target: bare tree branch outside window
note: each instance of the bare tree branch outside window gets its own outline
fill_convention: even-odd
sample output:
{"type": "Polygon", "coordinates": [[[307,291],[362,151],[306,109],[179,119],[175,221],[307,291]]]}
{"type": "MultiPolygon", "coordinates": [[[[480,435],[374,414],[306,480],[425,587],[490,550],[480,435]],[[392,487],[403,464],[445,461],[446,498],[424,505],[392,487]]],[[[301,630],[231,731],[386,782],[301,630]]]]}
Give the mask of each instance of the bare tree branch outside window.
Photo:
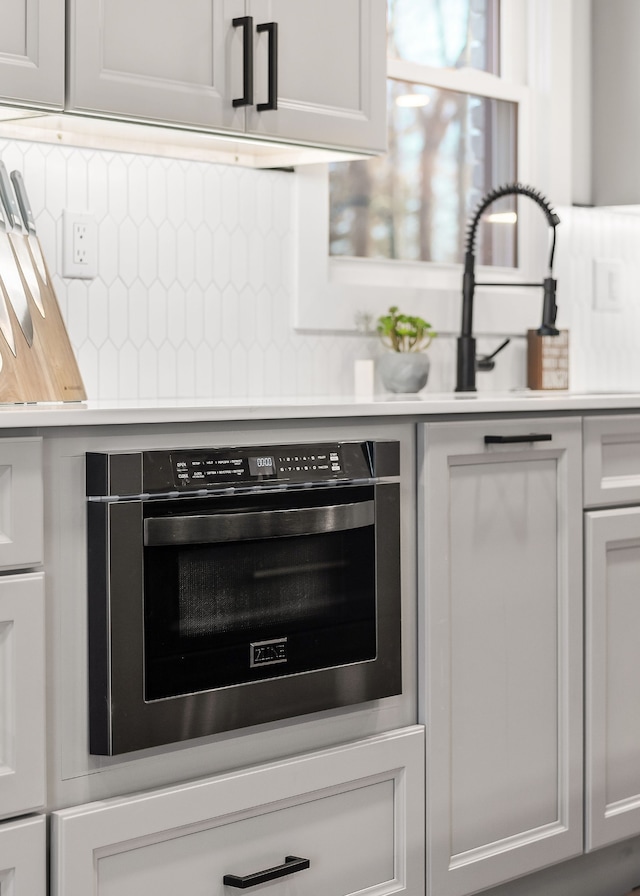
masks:
{"type": "MultiPolygon", "coordinates": [[[[453,263],[462,261],[466,220],[480,197],[498,183],[516,179],[515,152],[517,110],[514,104],[390,79],[388,83],[389,152],[381,158],[332,165],[330,180],[330,249],[331,255],[453,263]],[[497,153],[497,146],[509,148],[497,153]]],[[[495,65],[497,0],[388,0],[388,56],[425,64],[455,67],[495,65]]],[[[515,260],[515,227],[511,226],[509,238],[493,239],[490,225],[478,240],[478,259],[483,263],[513,266],[515,260]]]]}

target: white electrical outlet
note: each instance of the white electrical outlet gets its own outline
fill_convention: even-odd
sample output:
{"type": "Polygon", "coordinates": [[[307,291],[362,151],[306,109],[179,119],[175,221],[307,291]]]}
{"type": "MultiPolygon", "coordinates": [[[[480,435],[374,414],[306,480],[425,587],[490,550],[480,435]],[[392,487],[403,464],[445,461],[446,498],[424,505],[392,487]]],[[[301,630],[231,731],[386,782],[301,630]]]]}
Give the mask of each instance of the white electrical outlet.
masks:
{"type": "Polygon", "coordinates": [[[610,260],[598,258],[594,260],[594,275],[593,308],[598,311],[613,312],[620,312],[622,308],[621,278],[622,274],[622,263],[618,260],[610,260]]]}
{"type": "Polygon", "coordinates": [[[80,213],[63,210],[63,245],[62,276],[68,278],[93,279],[98,275],[98,251],[97,224],[94,217],[87,213],[80,213]]]}

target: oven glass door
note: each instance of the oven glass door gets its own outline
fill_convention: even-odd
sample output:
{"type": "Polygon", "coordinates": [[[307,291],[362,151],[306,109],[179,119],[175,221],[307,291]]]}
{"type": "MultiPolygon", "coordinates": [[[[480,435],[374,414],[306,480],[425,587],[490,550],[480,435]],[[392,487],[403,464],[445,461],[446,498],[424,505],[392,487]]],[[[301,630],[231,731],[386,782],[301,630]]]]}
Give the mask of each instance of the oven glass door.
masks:
{"type": "Polygon", "coordinates": [[[144,514],[144,588],[145,700],[150,701],[376,659],[376,609],[374,495],[373,486],[349,486],[214,498],[196,498],[146,502],[144,514]]]}

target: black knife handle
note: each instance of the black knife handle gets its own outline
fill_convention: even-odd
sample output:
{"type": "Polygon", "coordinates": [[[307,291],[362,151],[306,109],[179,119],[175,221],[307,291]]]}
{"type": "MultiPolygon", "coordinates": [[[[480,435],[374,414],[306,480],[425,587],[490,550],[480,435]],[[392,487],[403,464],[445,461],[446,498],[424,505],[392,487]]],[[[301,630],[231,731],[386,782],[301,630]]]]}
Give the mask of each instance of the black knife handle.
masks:
{"type": "Polygon", "coordinates": [[[266,103],[258,103],[256,109],[260,111],[277,110],[278,86],[278,25],[276,22],[260,23],[256,29],[258,33],[267,32],[268,36],[268,99],[266,103]]]}
{"type": "Polygon", "coordinates": [[[232,104],[235,107],[253,105],[253,17],[247,16],[234,18],[231,23],[235,29],[239,27],[243,29],[243,93],[242,97],[233,99],[232,104]]]}
{"type": "Polygon", "coordinates": [[[523,443],[528,443],[552,440],[552,434],[548,433],[531,433],[529,434],[505,435],[485,435],[484,440],[485,444],[500,444],[523,443]]]}
{"type": "Polygon", "coordinates": [[[224,875],[223,880],[223,884],[227,886],[244,889],[301,871],[310,867],[310,859],[293,856],[286,856],[283,864],[258,872],[244,876],[239,876],[231,874],[224,875]]]}

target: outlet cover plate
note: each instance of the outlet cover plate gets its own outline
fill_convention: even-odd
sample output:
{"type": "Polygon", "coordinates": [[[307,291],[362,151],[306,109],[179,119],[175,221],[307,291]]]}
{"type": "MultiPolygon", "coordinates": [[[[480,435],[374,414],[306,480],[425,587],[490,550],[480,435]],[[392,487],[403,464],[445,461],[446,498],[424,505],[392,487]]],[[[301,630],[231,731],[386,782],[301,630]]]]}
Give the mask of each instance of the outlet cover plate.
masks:
{"type": "Polygon", "coordinates": [[[98,272],[98,239],[97,224],[94,216],[88,213],[63,210],[63,235],[62,276],[66,278],[87,279],[96,279],[98,272]]]}
{"type": "Polygon", "coordinates": [[[620,312],[622,308],[622,263],[618,260],[611,260],[598,258],[594,259],[593,302],[593,310],[608,312],[620,312]]]}

